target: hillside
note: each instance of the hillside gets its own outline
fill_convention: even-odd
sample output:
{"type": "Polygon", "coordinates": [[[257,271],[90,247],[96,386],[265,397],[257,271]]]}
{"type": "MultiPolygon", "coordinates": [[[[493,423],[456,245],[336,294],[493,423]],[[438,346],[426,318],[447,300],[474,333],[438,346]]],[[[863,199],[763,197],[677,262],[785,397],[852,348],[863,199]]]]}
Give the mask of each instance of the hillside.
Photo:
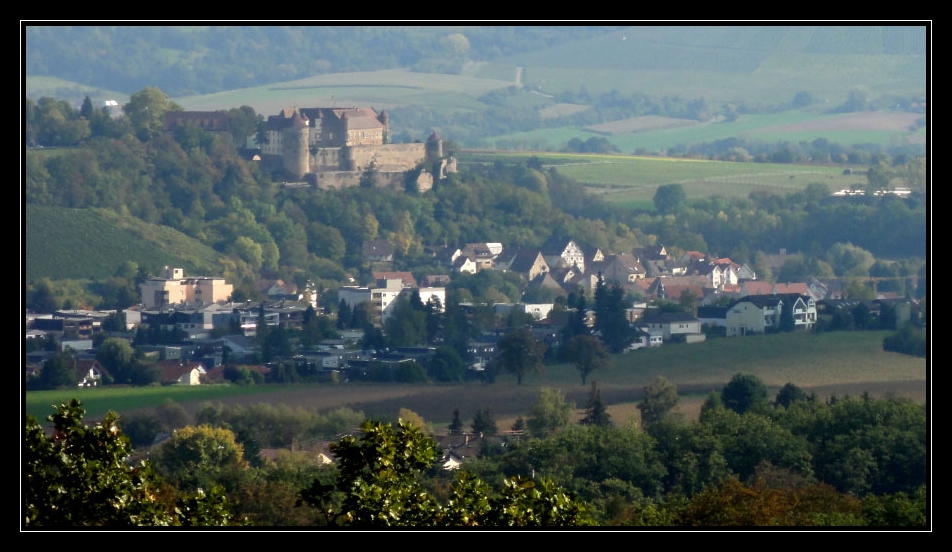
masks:
{"type": "Polygon", "coordinates": [[[185,268],[187,274],[218,274],[221,270],[218,266],[219,253],[170,227],[151,224],[135,218],[100,209],[73,209],[26,204],[24,213],[23,254],[25,280],[29,282],[42,278],[59,279],[104,279],[113,276],[122,262],[131,261],[155,271],[165,265],[185,268]]]}
{"type": "Polygon", "coordinates": [[[463,146],[514,149],[562,148],[568,140],[607,133],[612,144],[625,154],[639,149],[658,153],[673,147],[740,136],[769,140],[811,141],[821,137],[843,144],[870,143],[888,146],[909,142],[920,148],[925,137],[921,127],[876,132],[826,128],[793,134],[756,136],[759,126],[776,126],[778,121],[751,121],[750,117],[793,110],[804,122],[836,110],[856,92],[865,96],[868,109],[880,111],[921,102],[927,95],[929,41],[925,22],[917,26],[609,26],[295,27],[73,27],[57,33],[50,25],[26,27],[26,97],[34,99],[47,95],[79,103],[88,95],[95,102],[113,98],[121,103],[146,85],[157,86],[187,110],[218,110],[248,105],[266,117],[289,105],[371,106],[389,111],[398,142],[423,140],[434,130],[463,146]],[[638,115],[673,120],[682,124],[647,129],[638,115]],[[797,94],[809,101],[791,107],[797,94]],[[626,122],[603,132],[601,125],[626,122]],[[725,114],[741,118],[724,122],[725,114]],[[91,50],[103,55],[85,56],[91,50]]]}

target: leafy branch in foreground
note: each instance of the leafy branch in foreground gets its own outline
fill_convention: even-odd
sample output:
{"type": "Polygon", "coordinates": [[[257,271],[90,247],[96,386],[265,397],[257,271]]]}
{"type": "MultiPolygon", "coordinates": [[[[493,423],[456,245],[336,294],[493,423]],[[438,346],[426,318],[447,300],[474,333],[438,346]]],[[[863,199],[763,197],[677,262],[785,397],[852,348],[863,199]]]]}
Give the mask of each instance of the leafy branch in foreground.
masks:
{"type": "Polygon", "coordinates": [[[580,526],[592,524],[581,503],[546,478],[538,481],[516,477],[507,478],[500,493],[493,495],[488,485],[477,477],[464,471],[458,474],[445,504],[441,504],[423,488],[422,474],[435,465],[438,455],[436,442],[410,423],[400,421],[397,426],[368,420],[362,426],[361,436],[346,436],[330,447],[338,460],[338,472],[335,484],[329,485],[317,480],[301,493],[301,502],[322,510],[332,525],[357,527],[415,526],[420,527],[477,526],[580,526]]]}

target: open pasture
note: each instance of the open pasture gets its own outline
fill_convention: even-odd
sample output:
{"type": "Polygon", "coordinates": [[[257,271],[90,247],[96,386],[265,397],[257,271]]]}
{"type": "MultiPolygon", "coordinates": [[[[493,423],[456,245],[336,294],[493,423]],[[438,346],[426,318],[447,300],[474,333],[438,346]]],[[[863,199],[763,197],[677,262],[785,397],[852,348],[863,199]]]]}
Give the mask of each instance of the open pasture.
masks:
{"type": "Polygon", "coordinates": [[[813,182],[825,184],[832,192],[857,184],[866,185],[865,168],[855,167],[851,174],[845,175],[843,166],[831,166],[715,161],[690,159],[600,154],[536,153],[523,152],[515,153],[466,151],[459,155],[460,163],[486,162],[496,159],[521,163],[535,157],[546,167],[555,168],[558,172],[579,182],[589,193],[610,198],[613,203],[628,206],[650,206],[657,188],[665,184],[681,184],[689,198],[704,198],[717,196],[727,198],[748,197],[751,192],[761,190],[782,194],[800,191],[813,182]]]}

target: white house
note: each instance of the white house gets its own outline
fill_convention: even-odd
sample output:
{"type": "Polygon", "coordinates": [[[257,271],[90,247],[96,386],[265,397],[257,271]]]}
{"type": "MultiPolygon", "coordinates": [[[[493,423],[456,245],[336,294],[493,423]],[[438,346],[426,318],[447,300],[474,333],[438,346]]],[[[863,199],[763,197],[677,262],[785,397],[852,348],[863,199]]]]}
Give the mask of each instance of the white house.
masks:
{"type": "Polygon", "coordinates": [[[774,294],[770,295],[750,295],[739,300],[729,308],[726,317],[726,337],[741,336],[751,334],[760,334],[770,331],[779,330],[782,311],[788,306],[792,308],[792,312],[796,329],[810,329],[815,325],[817,318],[815,301],[809,295],[789,294],[774,294]]]}

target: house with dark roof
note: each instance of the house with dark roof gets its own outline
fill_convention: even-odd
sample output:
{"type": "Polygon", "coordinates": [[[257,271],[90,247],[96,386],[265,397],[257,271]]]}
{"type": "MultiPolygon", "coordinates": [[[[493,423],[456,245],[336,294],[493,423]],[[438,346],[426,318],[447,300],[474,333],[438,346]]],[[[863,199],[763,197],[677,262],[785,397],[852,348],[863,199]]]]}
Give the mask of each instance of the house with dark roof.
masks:
{"type": "Polygon", "coordinates": [[[550,268],[541,252],[537,250],[528,250],[524,249],[511,252],[502,251],[504,252],[497,257],[497,270],[509,271],[519,273],[527,282],[533,280],[540,275],[549,272],[550,268]]]}
{"type": "Polygon", "coordinates": [[[370,262],[389,262],[393,260],[394,247],[388,240],[382,239],[377,240],[368,240],[363,242],[362,247],[362,251],[364,260],[370,262]]]}
{"type": "Polygon", "coordinates": [[[582,247],[577,244],[574,240],[563,237],[552,237],[545,242],[539,250],[549,268],[577,266],[580,271],[584,273],[586,264],[586,254],[582,247]]]}
{"type": "Polygon", "coordinates": [[[661,334],[664,341],[677,340],[683,340],[689,342],[704,341],[704,335],[701,331],[700,322],[693,314],[685,312],[663,312],[655,310],[645,312],[636,324],[639,329],[651,335],[661,334]]]}

